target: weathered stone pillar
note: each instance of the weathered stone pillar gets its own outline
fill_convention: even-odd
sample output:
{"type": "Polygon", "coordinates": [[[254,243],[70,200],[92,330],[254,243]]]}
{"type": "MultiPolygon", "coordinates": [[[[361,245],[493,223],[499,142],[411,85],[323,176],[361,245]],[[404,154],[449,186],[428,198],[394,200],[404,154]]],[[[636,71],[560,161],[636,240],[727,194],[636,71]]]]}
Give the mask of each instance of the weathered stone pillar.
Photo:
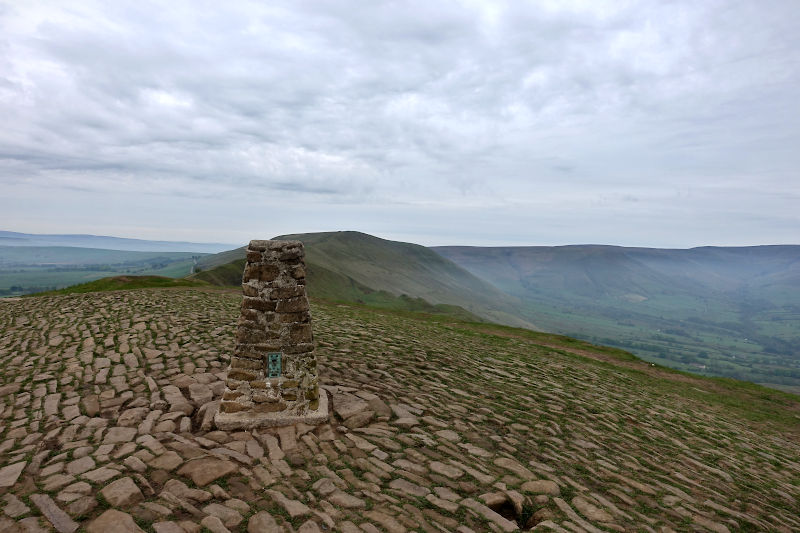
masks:
{"type": "Polygon", "coordinates": [[[236,339],[236,346],[228,373],[226,387],[215,421],[218,428],[225,430],[289,425],[299,423],[318,424],[328,420],[327,395],[320,394],[309,306],[305,288],[304,246],[298,241],[252,240],[248,247],[242,285],[244,294],[236,339]]]}

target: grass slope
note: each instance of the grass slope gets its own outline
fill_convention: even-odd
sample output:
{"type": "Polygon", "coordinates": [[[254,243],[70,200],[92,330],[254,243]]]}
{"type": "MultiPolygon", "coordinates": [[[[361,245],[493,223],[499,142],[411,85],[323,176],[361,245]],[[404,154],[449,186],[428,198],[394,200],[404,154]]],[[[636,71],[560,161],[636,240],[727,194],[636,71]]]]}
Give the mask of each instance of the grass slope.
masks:
{"type": "MultiPolygon", "coordinates": [[[[397,296],[391,293],[370,288],[345,275],[333,271],[307,261],[307,289],[310,297],[323,299],[333,302],[346,302],[362,304],[377,308],[409,311],[433,314],[441,314],[465,320],[481,321],[482,319],[459,306],[444,304],[433,304],[421,298],[414,298],[407,295],[397,296]]],[[[245,259],[239,259],[197,273],[188,278],[200,280],[219,286],[240,286],[245,259]]],[[[205,264],[214,264],[213,260],[205,264]]]]}
{"type": "Polygon", "coordinates": [[[179,279],[157,276],[115,276],[100,279],[85,283],[72,286],[57,290],[27,295],[31,297],[87,293],[148,288],[193,287],[208,286],[208,284],[200,280],[188,279],[179,279]]]}

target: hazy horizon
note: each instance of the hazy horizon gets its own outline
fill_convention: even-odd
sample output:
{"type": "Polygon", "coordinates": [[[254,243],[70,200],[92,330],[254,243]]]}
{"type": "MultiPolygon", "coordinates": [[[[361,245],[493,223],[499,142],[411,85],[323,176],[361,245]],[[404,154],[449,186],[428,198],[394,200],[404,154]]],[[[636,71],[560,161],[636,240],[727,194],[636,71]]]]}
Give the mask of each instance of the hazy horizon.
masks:
{"type": "MultiPolygon", "coordinates": [[[[705,245],[690,247],[666,247],[644,246],[630,246],[610,243],[590,242],[582,242],[555,244],[503,244],[485,245],[466,243],[430,244],[413,241],[401,241],[433,248],[440,247],[474,247],[497,248],[524,247],[553,247],[586,246],[632,247],[645,248],[682,250],[706,247],[750,247],[759,246],[763,247],[774,246],[800,246],[796,243],[771,243],[752,245],[730,246],[705,245]]],[[[35,234],[28,232],[11,232],[27,235],[33,235],[57,237],[69,236],[80,237],[96,237],[101,238],[138,240],[150,242],[210,245],[228,245],[232,249],[245,246],[249,240],[239,243],[226,243],[202,241],[180,241],[168,239],[146,239],[135,237],[123,237],[115,235],[83,234],[67,234],[51,233],[35,234]]],[[[334,230],[319,232],[303,232],[306,233],[323,233],[350,232],[359,230],[334,230]]],[[[376,234],[367,232],[360,232],[387,240],[397,240],[376,234]]],[[[266,239],[275,237],[279,235],[271,235],[267,236],[253,236],[252,239],[266,239]]],[[[0,246],[12,246],[15,244],[2,242],[0,235],[0,246]]],[[[297,232],[292,232],[282,235],[290,235],[297,234],[297,232]]],[[[65,245],[63,246],[84,247],[76,245],[65,245]]],[[[8,230],[0,229],[0,234],[8,230]]]]}
{"type": "Polygon", "coordinates": [[[578,0],[527,5],[515,2],[413,2],[398,4],[275,2],[231,2],[210,7],[182,1],[167,4],[78,1],[66,5],[0,2],[0,111],[5,121],[0,133],[0,228],[27,233],[82,233],[156,240],[234,242],[289,233],[355,230],[390,239],[429,245],[558,245],[586,243],[665,248],[760,245],[795,241],[800,232],[800,97],[800,6],[795,2],[661,2],[646,0],[610,5],[578,0]]]}

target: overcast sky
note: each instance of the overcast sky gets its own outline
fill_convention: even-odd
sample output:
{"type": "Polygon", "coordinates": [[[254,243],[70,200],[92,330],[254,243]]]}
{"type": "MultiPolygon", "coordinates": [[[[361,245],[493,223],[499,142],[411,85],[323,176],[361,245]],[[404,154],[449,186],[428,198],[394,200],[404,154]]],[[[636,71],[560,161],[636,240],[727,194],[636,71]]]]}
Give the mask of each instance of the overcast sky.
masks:
{"type": "Polygon", "coordinates": [[[88,233],[141,238],[239,243],[284,233],[351,229],[421,244],[530,245],[592,243],[672,247],[800,242],[800,1],[509,1],[201,2],[15,1],[0,2],[0,229],[36,233],[88,233]]]}

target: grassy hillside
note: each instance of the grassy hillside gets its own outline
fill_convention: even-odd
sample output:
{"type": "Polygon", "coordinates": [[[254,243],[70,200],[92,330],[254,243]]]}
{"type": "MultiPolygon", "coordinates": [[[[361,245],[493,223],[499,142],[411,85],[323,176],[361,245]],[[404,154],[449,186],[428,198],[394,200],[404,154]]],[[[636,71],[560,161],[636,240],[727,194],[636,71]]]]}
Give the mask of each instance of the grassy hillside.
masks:
{"type": "MultiPolygon", "coordinates": [[[[376,290],[366,286],[349,277],[307,261],[307,290],[310,297],[323,299],[333,302],[347,302],[368,305],[372,307],[445,315],[465,320],[481,321],[482,319],[459,306],[444,304],[433,304],[421,298],[414,298],[404,294],[399,296],[386,291],[376,290]]],[[[197,273],[189,277],[190,280],[199,280],[220,286],[240,286],[246,259],[239,259],[197,273]]],[[[212,257],[204,264],[211,265],[220,262],[212,257]]],[[[226,259],[232,254],[227,253],[226,259]]],[[[239,254],[239,250],[233,251],[239,254]]]]}
{"type": "Polygon", "coordinates": [[[800,246],[774,246],[731,248],[706,247],[687,250],[667,250],[602,246],[566,246],[562,247],[516,247],[500,248],[440,247],[435,250],[474,274],[523,299],[525,316],[546,329],[626,348],[650,360],[693,372],[727,376],[800,390],[800,246]]]}
{"type": "MultiPolygon", "coordinates": [[[[234,249],[225,251],[219,253],[206,255],[198,259],[196,272],[198,272],[210,270],[233,262],[239,260],[244,260],[246,253],[246,246],[234,249]]],[[[240,281],[235,283],[237,284],[241,282],[240,281]]]]}
{"type": "Polygon", "coordinates": [[[179,279],[157,276],[114,276],[100,279],[85,283],[71,286],[57,290],[27,295],[33,297],[113,291],[120,290],[130,290],[146,288],[196,287],[208,286],[208,284],[200,280],[184,279],[179,279]]]}
{"type": "MultiPolygon", "coordinates": [[[[418,245],[390,241],[357,232],[335,232],[281,236],[276,238],[301,240],[305,247],[309,278],[308,289],[311,296],[337,301],[359,302],[376,306],[407,309],[426,306],[420,299],[437,309],[455,311],[461,307],[467,315],[505,324],[533,327],[532,323],[520,317],[515,299],[426,248],[418,245]]],[[[196,277],[209,282],[228,285],[241,284],[244,250],[240,249],[205,258],[198,263],[202,270],[196,277]],[[230,259],[238,256],[239,260],[219,265],[222,259],[230,259]],[[214,269],[206,266],[220,265],[214,269]]]]}
{"type": "Polygon", "coordinates": [[[74,525],[61,530],[111,531],[114,526],[136,531],[223,531],[221,524],[234,533],[261,531],[337,531],[450,532],[464,526],[477,533],[520,530],[553,531],[777,531],[800,531],[800,398],[754,385],[686,375],[648,364],[625,353],[566,338],[507,327],[317,301],[311,303],[321,390],[332,406],[328,424],[247,431],[219,431],[212,425],[215,402],[223,396],[242,295],[203,287],[59,295],[0,302],[0,406],[5,422],[0,425],[0,469],[4,483],[0,531],[51,530],[50,520],[74,525]]]}
{"type": "Polygon", "coordinates": [[[186,252],[148,252],[52,246],[37,247],[33,246],[0,246],[0,296],[12,296],[57,289],[115,275],[153,275],[179,278],[191,273],[195,259],[200,258],[202,254],[186,252]]]}

